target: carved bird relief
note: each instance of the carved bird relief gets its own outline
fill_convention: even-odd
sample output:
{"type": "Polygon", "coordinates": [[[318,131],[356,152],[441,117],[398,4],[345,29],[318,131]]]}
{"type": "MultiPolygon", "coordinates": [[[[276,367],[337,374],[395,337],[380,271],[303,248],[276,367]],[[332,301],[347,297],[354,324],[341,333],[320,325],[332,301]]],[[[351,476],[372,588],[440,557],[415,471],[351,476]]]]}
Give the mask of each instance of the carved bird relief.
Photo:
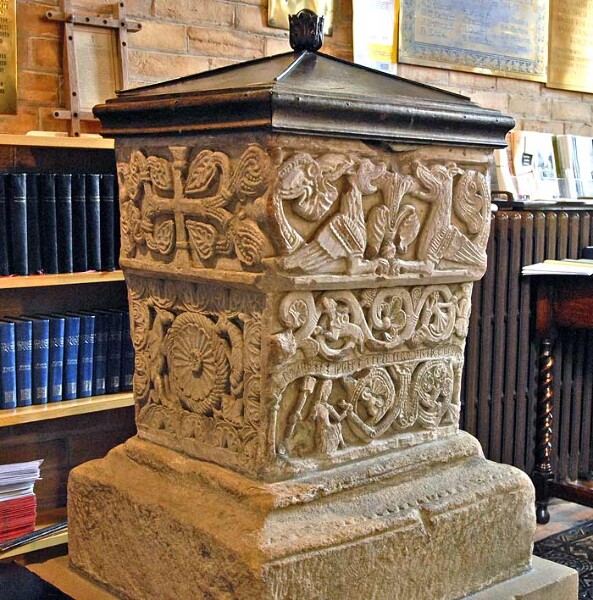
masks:
{"type": "Polygon", "coordinates": [[[281,260],[282,268],[290,271],[299,270],[305,273],[334,273],[345,272],[351,275],[381,271],[387,268],[387,263],[384,259],[367,260],[363,258],[367,243],[366,225],[362,199],[364,194],[373,194],[377,189],[372,182],[385,172],[385,164],[374,165],[369,159],[363,159],[356,173],[348,176],[348,190],[341,196],[339,212],[330,217],[320,229],[313,240],[303,244],[281,260]]]}

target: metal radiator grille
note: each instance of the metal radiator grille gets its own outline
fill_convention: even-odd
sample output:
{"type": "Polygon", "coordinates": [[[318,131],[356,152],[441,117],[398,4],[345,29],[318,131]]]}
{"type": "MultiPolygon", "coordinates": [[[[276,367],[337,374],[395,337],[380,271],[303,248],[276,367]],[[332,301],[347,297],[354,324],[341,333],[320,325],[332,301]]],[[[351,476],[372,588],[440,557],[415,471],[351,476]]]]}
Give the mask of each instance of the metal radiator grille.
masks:
{"type": "MultiPolygon", "coordinates": [[[[466,349],[464,379],[461,393],[462,399],[461,427],[476,436],[480,441],[489,459],[514,465],[528,472],[532,470],[535,420],[537,350],[533,332],[532,305],[528,278],[521,278],[521,267],[547,259],[578,258],[582,246],[593,244],[593,211],[499,211],[493,215],[488,252],[488,267],[484,278],[474,286],[472,311],[466,349]]],[[[561,335],[556,345],[555,383],[554,470],[562,478],[575,479],[592,471],[593,335],[589,332],[566,332],[561,335]]]]}

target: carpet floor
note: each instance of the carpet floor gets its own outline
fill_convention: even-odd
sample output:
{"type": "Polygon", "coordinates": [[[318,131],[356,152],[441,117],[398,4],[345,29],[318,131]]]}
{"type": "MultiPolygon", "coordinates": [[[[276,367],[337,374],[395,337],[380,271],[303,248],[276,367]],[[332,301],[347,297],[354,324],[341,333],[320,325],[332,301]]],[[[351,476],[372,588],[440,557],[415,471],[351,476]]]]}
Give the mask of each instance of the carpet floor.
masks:
{"type": "Polygon", "coordinates": [[[534,548],[534,555],[573,568],[579,572],[579,600],[593,600],[593,521],[587,521],[559,533],[554,534],[535,543],[534,548]]]}

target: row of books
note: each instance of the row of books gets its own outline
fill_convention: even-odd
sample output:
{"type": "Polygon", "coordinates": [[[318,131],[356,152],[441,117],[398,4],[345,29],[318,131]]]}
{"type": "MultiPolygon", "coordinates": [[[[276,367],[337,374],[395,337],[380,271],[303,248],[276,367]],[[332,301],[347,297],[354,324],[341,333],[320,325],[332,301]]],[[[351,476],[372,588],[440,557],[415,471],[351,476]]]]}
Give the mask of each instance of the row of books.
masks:
{"type": "Polygon", "coordinates": [[[593,199],[593,138],[585,136],[546,133],[522,130],[513,130],[510,134],[508,149],[495,151],[495,179],[493,189],[511,194],[514,199],[536,200],[575,199],[593,199]]]}
{"type": "Polygon", "coordinates": [[[0,409],[7,409],[114,393],[131,390],[134,367],[134,351],[130,336],[129,313],[123,309],[111,309],[102,311],[83,311],[58,314],[26,316],[0,319],[0,409]]]}
{"type": "Polygon", "coordinates": [[[34,493],[34,484],[40,477],[40,466],[43,460],[36,460],[23,463],[15,463],[0,465],[0,543],[11,540],[34,530],[36,521],[36,497],[34,493]]]}
{"type": "Polygon", "coordinates": [[[89,270],[108,271],[117,269],[118,225],[117,205],[115,201],[116,183],[114,174],[26,173],[0,174],[0,275],[26,275],[40,273],[62,273],[81,272],[89,270]]]}

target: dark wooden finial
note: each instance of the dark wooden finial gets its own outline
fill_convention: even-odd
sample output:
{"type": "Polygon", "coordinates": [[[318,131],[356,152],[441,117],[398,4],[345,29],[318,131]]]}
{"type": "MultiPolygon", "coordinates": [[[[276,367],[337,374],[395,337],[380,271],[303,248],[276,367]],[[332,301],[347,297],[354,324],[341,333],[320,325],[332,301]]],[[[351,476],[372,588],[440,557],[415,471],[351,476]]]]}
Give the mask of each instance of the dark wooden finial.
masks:
{"type": "Polygon", "coordinates": [[[323,34],[324,16],[319,16],[314,12],[308,9],[303,9],[295,15],[289,15],[289,39],[291,47],[296,51],[316,51],[320,49],[323,43],[323,34]]]}

